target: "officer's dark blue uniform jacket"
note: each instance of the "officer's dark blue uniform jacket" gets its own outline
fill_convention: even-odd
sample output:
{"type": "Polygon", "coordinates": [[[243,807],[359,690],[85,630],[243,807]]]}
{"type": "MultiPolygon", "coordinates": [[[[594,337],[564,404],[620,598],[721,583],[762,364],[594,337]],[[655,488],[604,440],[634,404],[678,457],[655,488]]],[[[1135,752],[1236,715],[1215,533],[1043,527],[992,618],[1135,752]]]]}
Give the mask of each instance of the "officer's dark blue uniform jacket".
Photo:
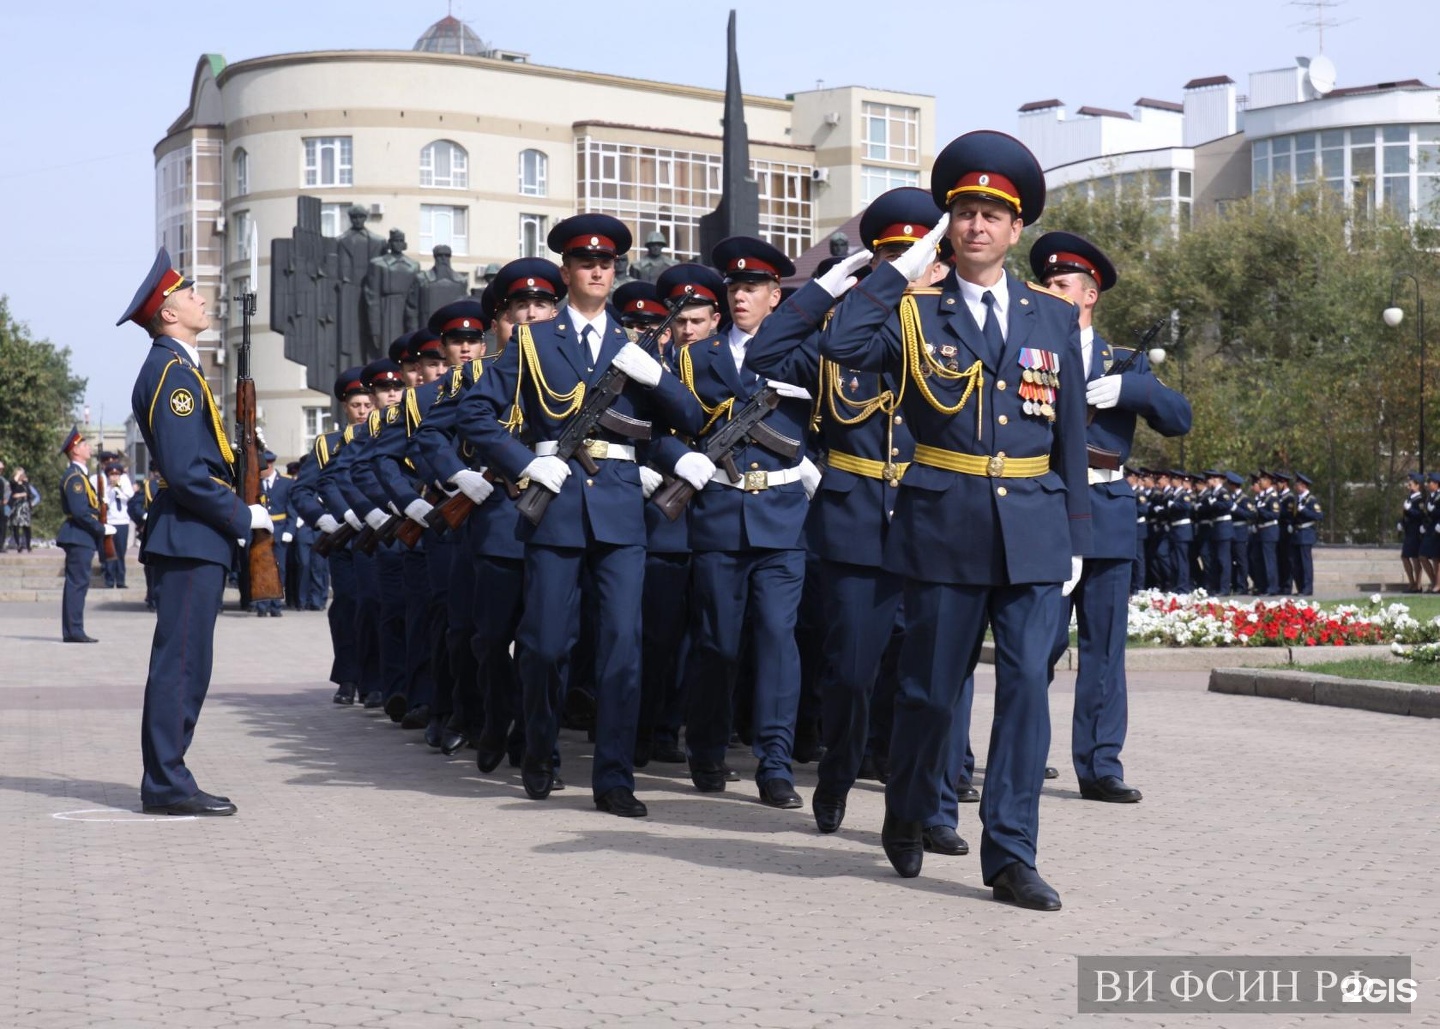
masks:
{"type": "MultiPolygon", "coordinates": [[[[606,372],[615,354],[629,341],[614,307],[606,309],[607,329],[594,364],[571,324],[568,307],[554,320],[518,326],[504,352],[486,370],[475,387],[461,395],[456,422],[461,437],[477,445],[482,460],[516,483],[535,455],[503,422],[514,404],[523,412],[525,438],[538,442],[558,440],[583,383],[593,387],[606,372]]],[[[518,518],[517,533],[524,542],[553,547],[584,548],[592,541],[606,544],[644,546],[646,535],[638,465],[625,460],[599,460],[597,473],[591,476],[572,458],[571,472],[538,527],[518,518]]],[[[663,374],[659,384],[650,390],[630,381],[611,407],[616,413],[652,422],[652,438],[664,435],[670,427],[693,435],[704,423],[698,402],[673,375],[663,374]]],[[[636,441],[597,426],[592,438],[618,444],[635,445],[636,441]]]]}
{"type": "MultiPolygon", "coordinates": [[[[336,448],[340,446],[347,430],[335,429],[317,436],[311,453],[302,460],[292,490],[292,502],[307,524],[317,527],[320,518],[328,512],[318,491],[319,476],[332,457],[336,448]]],[[[333,515],[338,519],[343,513],[343,509],[333,515]]]]}
{"type": "MultiPolygon", "coordinates": [[[[957,367],[963,371],[978,365],[983,380],[956,415],[940,413],[927,400],[914,376],[907,376],[901,408],[918,445],[983,457],[1029,458],[1048,455],[1050,471],[1030,478],[988,478],[912,463],[902,481],[885,553],[885,567],[914,580],[960,584],[991,585],[1064,582],[1070,575],[1070,555],[1089,555],[1092,547],[1091,507],[1086,475],[1084,383],[1077,310],[1067,300],[1008,275],[1008,331],[1002,353],[992,354],[965,303],[953,271],[942,283],[939,293],[915,296],[922,337],[915,347],[954,348],[957,367]],[[1060,356],[1055,422],[1023,412],[1021,348],[1035,348],[1060,356]]],[[[821,340],[821,353],[844,366],[898,375],[908,362],[899,308],[908,282],[889,264],[880,266],[844,297],[821,340]]],[[[962,398],[964,378],[953,383],[931,373],[923,382],[942,405],[953,406],[962,398]]]]}
{"type": "Polygon", "coordinates": [[[1323,520],[1323,513],[1318,499],[1312,490],[1302,494],[1298,494],[1293,498],[1294,512],[1294,531],[1292,542],[1299,546],[1314,545],[1317,540],[1317,524],[1323,520]]]}
{"type": "Polygon", "coordinates": [[[268,490],[264,490],[262,500],[272,517],[273,531],[277,538],[286,532],[294,532],[295,513],[292,498],[293,479],[276,473],[273,482],[268,490]]]}
{"type": "MultiPolygon", "coordinates": [[[[1152,429],[1167,437],[1182,435],[1190,431],[1192,414],[1188,400],[1159,381],[1150,369],[1146,355],[1140,354],[1129,371],[1121,373],[1121,393],[1117,407],[1096,411],[1086,430],[1086,442],[1119,454],[1122,466],[1129,459],[1137,418],[1142,416],[1152,429]]],[[[1096,484],[1090,492],[1093,533],[1092,557],[1133,560],[1137,513],[1133,488],[1122,476],[1113,482],[1096,484]]],[[[1114,347],[1097,335],[1093,339],[1089,382],[1102,377],[1112,365],[1128,360],[1132,352],[1124,348],[1114,347]]]]}
{"type": "Polygon", "coordinates": [[[154,339],[132,391],[132,405],[154,466],[159,470],[164,482],[151,506],[147,522],[145,555],[195,559],[230,567],[236,542],[250,538],[250,513],[234,489],[233,455],[223,429],[224,415],[212,399],[201,372],[177,341],[163,336],[154,339]],[[188,423],[197,419],[207,430],[199,433],[188,423]]]}
{"type": "Polygon", "coordinates": [[[80,546],[96,549],[104,539],[104,527],[98,517],[98,498],[93,485],[86,472],[73,462],[68,467],[61,483],[61,507],[66,517],[56,534],[56,543],[61,546],[80,546]]]}

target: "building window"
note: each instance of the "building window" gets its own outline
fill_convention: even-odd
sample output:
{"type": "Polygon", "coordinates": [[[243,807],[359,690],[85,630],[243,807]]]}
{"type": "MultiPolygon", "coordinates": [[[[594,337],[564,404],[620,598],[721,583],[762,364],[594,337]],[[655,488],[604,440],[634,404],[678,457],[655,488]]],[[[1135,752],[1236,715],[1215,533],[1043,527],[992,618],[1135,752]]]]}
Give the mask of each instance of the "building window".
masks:
{"type": "Polygon", "coordinates": [[[350,137],[314,137],[304,139],[304,172],[303,185],[307,187],[322,187],[349,186],[353,184],[352,141],[350,137]]]}
{"type": "Polygon", "coordinates": [[[323,237],[334,238],[339,237],[349,226],[348,210],[351,204],[347,203],[326,203],[321,205],[321,233],[323,237]]]}
{"type": "Polygon", "coordinates": [[[308,406],[303,408],[304,416],[304,441],[303,450],[308,453],[312,450],[316,439],[325,432],[329,416],[329,407],[317,406],[308,406]]]}
{"type": "Polygon", "coordinates": [[[238,197],[249,194],[249,169],[248,152],[243,148],[236,148],[233,157],[234,179],[234,195],[238,197]]]}
{"type": "Polygon", "coordinates": [[[863,202],[868,204],[890,189],[919,185],[919,174],[918,170],[884,168],[862,165],[862,186],[863,202]]]}
{"type": "Polygon", "coordinates": [[[425,187],[463,189],[468,188],[468,155],[464,148],[449,140],[438,140],[422,149],[420,163],[420,186],[425,187]]]}
{"type": "Polygon", "coordinates": [[[545,197],[547,193],[548,158],[542,151],[527,148],[519,154],[519,194],[528,196],[545,197]]]}
{"type": "Polygon", "coordinates": [[[430,252],[437,245],[449,245],[454,254],[461,255],[468,253],[468,207],[421,204],[420,245],[421,252],[430,252]]]}
{"type": "Polygon", "coordinates": [[[865,132],[864,145],[866,159],[911,164],[918,164],[918,109],[866,102],[862,106],[862,118],[865,132]]]}
{"type": "Polygon", "coordinates": [[[244,307],[243,300],[252,290],[251,278],[247,275],[233,279],[230,294],[226,301],[230,324],[237,326],[241,326],[243,322],[244,307]]]}
{"type": "Polygon", "coordinates": [[[248,211],[238,211],[233,213],[230,224],[229,238],[232,242],[232,248],[233,260],[237,262],[248,262],[250,258],[249,238],[250,230],[250,216],[248,211]]]}
{"type": "Polygon", "coordinates": [[[519,230],[518,257],[539,257],[545,255],[546,219],[543,215],[522,213],[519,217],[519,230]]]}
{"type": "Polygon", "coordinates": [[[1434,221],[1440,214],[1434,207],[1434,199],[1440,192],[1440,125],[1384,125],[1303,133],[1256,141],[1252,147],[1252,186],[1258,192],[1268,187],[1283,191],[1318,184],[1363,217],[1384,205],[1400,218],[1434,221]]]}

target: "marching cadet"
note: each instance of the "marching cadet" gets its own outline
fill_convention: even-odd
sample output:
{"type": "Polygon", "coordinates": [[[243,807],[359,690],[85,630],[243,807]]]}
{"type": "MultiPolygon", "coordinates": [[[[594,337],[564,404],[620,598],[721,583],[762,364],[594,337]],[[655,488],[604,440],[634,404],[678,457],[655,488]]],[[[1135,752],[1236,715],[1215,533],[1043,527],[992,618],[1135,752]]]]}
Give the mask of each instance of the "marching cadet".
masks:
{"type": "Polygon", "coordinates": [[[1183,470],[1171,470],[1170,475],[1172,487],[1167,503],[1168,532],[1170,548],[1169,575],[1169,588],[1178,593],[1187,594],[1193,591],[1192,558],[1194,539],[1193,514],[1196,496],[1191,488],[1192,477],[1183,470]]]}
{"type": "Polygon", "coordinates": [[[1234,507],[1230,493],[1226,486],[1226,473],[1217,470],[1207,473],[1209,496],[1207,502],[1207,517],[1210,522],[1209,548],[1205,560],[1206,588],[1214,596],[1228,596],[1232,594],[1233,573],[1232,550],[1235,535],[1234,524],[1234,507]]]}
{"type": "Polygon", "coordinates": [[[659,299],[655,284],[645,280],[633,280],[617,288],[613,297],[613,303],[620,316],[622,326],[633,334],[643,333],[646,329],[663,321],[668,312],[659,299]]]}
{"type": "Polygon", "coordinates": [[[976,131],[955,139],[936,157],[931,194],[946,216],[902,257],[879,267],[844,297],[821,341],[822,354],[844,367],[909,377],[901,409],[916,441],[915,456],[899,487],[882,562],[904,578],[905,639],[895,708],[882,845],[897,873],[918,876],[923,862],[923,823],[939,807],[938,789],[963,682],[974,671],[986,627],[993,629],[997,670],[995,714],[980,810],[982,875],[996,899],[1039,910],[1059,910],[1061,898],[1035,871],[1039,804],[1049,737],[1048,658],[1061,616],[1061,600],[1078,582],[1092,539],[1085,450],[1085,382],[1077,308],[1068,300],[1005,272],[1005,255],[1045,207],[1045,183],[1039,164],[1024,144],[1000,132],[976,131]],[[955,269],[936,295],[903,297],[908,284],[931,260],[942,233],[953,244],[955,269]]]}
{"type": "Polygon", "coordinates": [[[1319,500],[1311,490],[1313,481],[1303,473],[1296,473],[1296,494],[1294,500],[1293,530],[1290,537],[1291,551],[1291,566],[1297,593],[1302,596],[1312,596],[1314,591],[1313,572],[1313,547],[1317,539],[1317,524],[1324,519],[1319,500]]]}
{"type": "Polygon", "coordinates": [[[1277,470],[1271,474],[1276,486],[1276,499],[1279,536],[1276,543],[1276,555],[1278,578],[1277,585],[1272,583],[1272,592],[1276,595],[1292,596],[1294,590],[1294,572],[1290,564],[1290,538],[1293,531],[1295,511],[1293,502],[1294,494],[1291,488],[1291,478],[1289,472],[1277,470]]]}
{"type": "Polygon", "coordinates": [[[1091,318],[1102,294],[1115,286],[1119,276],[1107,255],[1088,239],[1066,232],[1045,232],[1030,250],[1030,265],[1042,284],[1074,303],[1079,312],[1081,358],[1087,406],[1091,409],[1085,436],[1093,544],[1077,586],[1062,607],[1051,662],[1052,669],[1068,646],[1071,607],[1077,612],[1078,658],[1072,730],[1072,758],[1082,798],[1113,803],[1138,803],[1142,791],[1126,784],[1120,755],[1126,735],[1128,709],[1125,658],[1131,568],[1135,550],[1136,506],[1133,489],[1123,474],[1139,418],[1162,436],[1175,437],[1190,431],[1192,414],[1188,400],[1155,377],[1144,353],[1113,345],[1096,334],[1091,318]]]}
{"type": "MultiPolygon", "coordinates": [[[[342,408],[347,425],[318,435],[311,451],[303,460],[292,489],[292,503],[304,520],[328,537],[338,531],[343,510],[334,515],[327,510],[318,489],[320,475],[333,456],[366,420],[374,399],[362,380],[363,367],[354,367],[344,371],[335,381],[333,391],[342,408]]],[[[349,547],[331,549],[327,558],[312,554],[312,560],[323,559],[328,562],[333,595],[327,614],[332,643],[333,657],[330,678],[338,687],[332,699],[335,704],[354,705],[361,675],[356,637],[356,585],[354,563],[349,547]]],[[[378,707],[383,700],[362,694],[361,698],[369,707],[378,707]]]]}
{"type": "Polygon", "coordinates": [[[62,641],[69,643],[92,643],[99,642],[84,631],[84,608],[91,578],[91,566],[97,550],[107,536],[113,536],[117,529],[112,525],[102,524],[99,519],[99,499],[88,473],[87,463],[91,455],[91,444],[73,427],[62,444],[61,451],[70,461],[61,483],[61,506],[66,518],[57,533],[56,542],[65,552],[65,579],[62,597],[62,641]]]}
{"type": "Polygon", "coordinates": [[[1135,494],[1136,500],[1136,525],[1135,548],[1132,560],[1130,590],[1132,595],[1146,587],[1145,553],[1148,536],[1148,517],[1150,501],[1150,490],[1146,484],[1148,478],[1145,474],[1147,470],[1127,467],[1125,477],[1135,494]]]}
{"type": "Polygon", "coordinates": [[[149,273],[116,325],[132,320],[146,330],[153,341],[132,391],[132,412],[162,483],[148,517],[144,561],[156,567],[157,616],[142,714],[142,803],[145,813],[216,816],[233,815],[237,808],[228,798],[201,791],[184,762],[209,684],[212,666],[214,625],[221,606],[225,580],[238,543],[248,544],[253,530],[271,528],[271,516],[263,506],[243,504],[234,487],[234,453],[223,427],[224,417],[201,371],[195,339],[211,325],[204,299],[172,265],[162,246],[149,273]]]}
{"type": "Polygon", "coordinates": [[[1395,527],[1402,536],[1402,561],[1407,581],[1406,593],[1421,593],[1419,548],[1426,520],[1420,473],[1411,471],[1406,477],[1406,489],[1407,497],[1403,504],[1401,519],[1395,527]]]}
{"type": "Polygon", "coordinates": [[[1233,520],[1232,557],[1233,572],[1232,581],[1233,592],[1237,594],[1252,594],[1253,590],[1250,584],[1250,546],[1251,530],[1257,514],[1254,498],[1245,492],[1245,478],[1233,471],[1225,472],[1233,520]]]}
{"type": "Polygon", "coordinates": [[[580,582],[588,575],[598,613],[595,662],[596,736],[591,782],[597,809],[628,818],[649,813],[634,794],[633,762],[640,689],[640,614],[645,554],[644,497],[635,455],[636,440],[674,428],[693,434],[703,426],[698,404],[652,355],[627,340],[616,310],[607,303],[615,273],[614,258],[630,249],[631,233],[623,223],[607,215],[585,214],[561,220],[547,236],[551,250],[562,255],[561,277],[568,290],[568,304],[554,320],[519,326],[503,354],[461,398],[456,421],[461,437],[477,445],[484,463],[517,484],[523,479],[554,496],[537,524],[521,519],[518,532],[525,545],[524,601],[515,641],[525,716],[526,745],[521,768],[522,783],[529,797],[543,800],[553,789],[553,757],[569,676],[568,657],[580,632],[580,582]],[[627,379],[608,409],[620,418],[593,426],[584,444],[593,473],[576,456],[566,460],[555,453],[567,423],[581,413],[588,393],[612,366],[627,379]],[[521,415],[533,452],[511,433],[521,415]],[[631,425],[625,434],[610,427],[617,422],[631,425]]]}
{"type": "Polygon", "coordinates": [[[679,476],[697,489],[690,511],[692,593],[697,628],[688,670],[686,738],[692,781],[700,792],[723,792],[727,781],[724,764],[736,684],[748,678],[741,668],[742,643],[749,634],[753,656],[752,751],[758,760],[756,780],[761,802],[783,809],[803,806],[793,786],[791,758],[799,698],[800,662],[795,630],[805,571],[804,528],[810,499],[820,474],[803,452],[813,403],[802,382],[813,382],[814,358],[791,352],[771,366],[768,383],[744,363],[752,339],[780,302],[780,279],[795,273],[786,255],[761,240],[737,235],[718,242],[710,257],[724,277],[731,322],[715,336],[685,346],[678,354],[679,374],[707,417],[695,444],[703,450],[706,440],[773,387],[776,401],[762,421],[771,434],[768,447],[749,438],[727,455],[741,474],[738,482],[705,455],[669,438],[656,447],[679,476]]]}
{"type": "MultiPolygon", "coordinates": [[[[274,539],[273,550],[282,581],[284,581],[288,549],[295,537],[290,528],[296,518],[291,502],[292,480],[279,474],[275,468],[276,455],[271,450],[264,450],[261,457],[261,492],[260,503],[270,514],[274,539]]],[[[251,606],[258,617],[282,617],[284,600],[280,599],[253,601],[251,606]]]]}

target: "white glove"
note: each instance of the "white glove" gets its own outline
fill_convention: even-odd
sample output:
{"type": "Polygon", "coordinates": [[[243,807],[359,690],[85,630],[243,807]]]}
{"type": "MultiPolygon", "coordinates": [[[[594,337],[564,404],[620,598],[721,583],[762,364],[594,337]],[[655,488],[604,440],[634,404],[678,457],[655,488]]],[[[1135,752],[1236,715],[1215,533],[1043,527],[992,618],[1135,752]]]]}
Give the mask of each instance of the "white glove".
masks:
{"type": "Polygon", "coordinates": [[[1086,387],[1086,404],[1099,409],[1107,409],[1116,407],[1120,397],[1122,384],[1121,375],[1107,375],[1090,381],[1086,387]]]}
{"type": "Polygon", "coordinates": [[[333,516],[326,512],[317,520],[316,527],[326,534],[332,534],[338,530],[339,524],[333,516]]]}
{"type": "Polygon", "coordinates": [[[262,529],[273,530],[273,522],[270,514],[264,507],[257,504],[253,504],[248,507],[251,518],[250,527],[252,531],[262,529]]]}
{"type": "Polygon", "coordinates": [[[837,299],[857,282],[854,271],[872,259],[872,253],[864,248],[841,260],[816,280],[819,286],[827,291],[832,297],[837,299]]]}
{"type": "Polygon", "coordinates": [[[107,524],[103,528],[103,532],[104,536],[109,537],[113,536],[117,534],[117,530],[115,526],[107,524]]]}
{"type": "Polygon", "coordinates": [[[485,479],[483,473],[470,469],[462,469],[455,474],[450,481],[473,502],[477,505],[481,504],[493,493],[494,485],[485,479]]]}
{"type": "Polygon", "coordinates": [[[913,244],[909,249],[891,264],[907,281],[913,280],[926,270],[937,257],[937,248],[948,227],[950,217],[947,211],[927,235],[913,244]]]}
{"type": "Polygon", "coordinates": [[[351,509],[347,509],[343,515],[343,520],[357,531],[362,530],[364,524],[356,514],[351,509]]]}
{"type": "Polygon", "coordinates": [[[373,530],[377,532],[385,525],[388,520],[388,514],[383,508],[376,508],[364,515],[364,522],[373,530]]]}
{"type": "Polygon", "coordinates": [[[675,464],[675,475],[686,482],[697,491],[702,491],[711,480],[716,470],[715,464],[703,454],[696,452],[690,452],[681,456],[675,464]]]}
{"type": "Polygon", "coordinates": [[[1083,558],[1078,556],[1072,556],[1071,561],[1071,570],[1070,577],[1062,586],[1062,596],[1066,597],[1070,596],[1080,580],[1083,568],[1083,558]]]}
{"type": "Polygon", "coordinates": [[[818,467],[806,456],[799,466],[800,480],[805,490],[808,499],[812,499],[821,481],[822,474],[818,467]]]}
{"type": "Polygon", "coordinates": [[[297,529],[304,526],[306,523],[304,519],[297,514],[296,519],[294,524],[297,529]]]}
{"type": "Polygon", "coordinates": [[[427,525],[426,517],[433,511],[433,505],[422,498],[418,498],[407,504],[404,512],[405,516],[422,525],[427,525]]]}
{"type": "Polygon", "coordinates": [[[656,360],[634,343],[627,342],[613,358],[611,364],[622,372],[630,379],[644,387],[653,387],[659,384],[662,373],[662,367],[656,360]]]}
{"type": "Polygon", "coordinates": [[[392,500],[387,502],[387,509],[393,514],[398,517],[404,517],[404,513],[398,506],[395,501],[392,500]]]}
{"type": "Polygon", "coordinates": [[[284,532],[281,537],[282,543],[287,544],[293,542],[293,534],[289,532],[284,532]]]}
{"type": "Polygon", "coordinates": [[[650,500],[650,495],[660,488],[660,484],[665,481],[665,477],[653,468],[647,468],[643,463],[640,467],[640,492],[644,494],[646,500],[650,500]]]}
{"type": "Polygon", "coordinates": [[[522,470],[522,478],[526,478],[556,494],[560,492],[564,482],[572,473],[568,463],[553,455],[536,458],[522,470]]]}

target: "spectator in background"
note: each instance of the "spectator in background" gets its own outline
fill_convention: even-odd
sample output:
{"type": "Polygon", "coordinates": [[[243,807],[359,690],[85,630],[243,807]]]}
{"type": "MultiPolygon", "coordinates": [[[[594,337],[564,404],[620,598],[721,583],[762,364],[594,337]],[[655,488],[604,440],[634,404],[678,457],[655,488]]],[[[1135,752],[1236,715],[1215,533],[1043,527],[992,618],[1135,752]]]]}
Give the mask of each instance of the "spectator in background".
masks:
{"type": "Polygon", "coordinates": [[[128,503],[135,494],[135,489],[122,464],[112,461],[105,466],[106,480],[106,523],[115,528],[114,541],[116,556],[114,560],[104,562],[105,588],[127,589],[126,576],[126,556],[132,523],[128,503]]]}
{"type": "Polygon", "coordinates": [[[17,467],[13,476],[8,484],[9,490],[8,506],[10,511],[8,523],[12,541],[17,551],[31,552],[31,522],[34,509],[39,506],[41,499],[38,489],[29,482],[27,473],[23,467],[17,467]]]}

